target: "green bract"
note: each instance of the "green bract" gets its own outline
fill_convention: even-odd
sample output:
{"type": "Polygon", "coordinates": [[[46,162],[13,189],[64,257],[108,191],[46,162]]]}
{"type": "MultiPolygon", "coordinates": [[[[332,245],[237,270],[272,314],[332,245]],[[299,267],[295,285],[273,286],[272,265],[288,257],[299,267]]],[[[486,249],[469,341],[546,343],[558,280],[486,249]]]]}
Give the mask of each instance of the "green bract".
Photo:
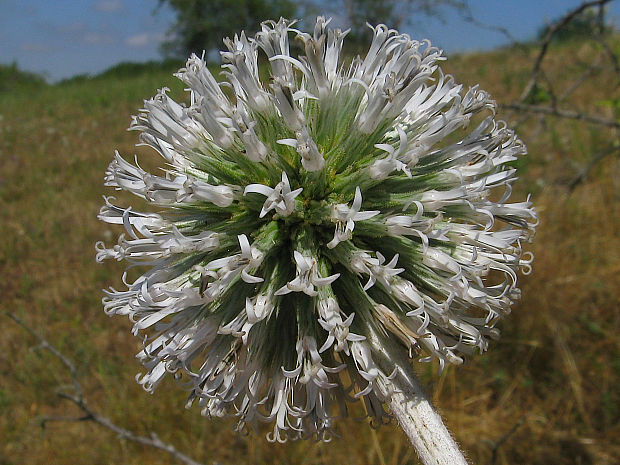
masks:
{"type": "Polygon", "coordinates": [[[493,326],[518,296],[517,271],[529,271],[531,257],[522,253],[521,244],[531,238],[537,218],[529,202],[508,203],[516,173],[512,164],[526,149],[513,132],[494,120],[495,103],[477,87],[465,90],[439,69],[440,50],[379,25],[366,56],[343,65],[340,54],[345,32],[327,29],[328,21],[318,17],[313,35],[294,30],[290,21],[266,22],[252,40],[243,35],[224,41],[229,50],[222,52],[224,82],[217,83],[203,60],[193,55],[177,75],[189,88],[191,105],[176,104],[162,89],[133,120],[132,128],[165,159],[164,176],[153,175],[117,155],[106,173],[106,185],[131,192],[160,208],[157,213],[142,213],[107,202],[98,216],[105,222],[124,226],[126,232],[112,249],[98,242],[98,260],[112,258],[146,266],[147,271],[124,291],[108,290],[103,304],[108,314],[129,315],[135,334],[145,331],[144,349],[137,355],[147,370],[137,381],[151,392],[169,371],[190,389],[189,403],[195,400],[207,415],[236,415],[240,430],[264,420],[274,422],[272,440],[311,436],[326,439],[335,417],[347,415],[347,401],[363,398],[368,414],[380,424],[387,414],[382,405],[391,398],[390,377],[398,375],[390,360],[403,354],[459,364],[464,356],[487,348],[487,339],[499,335],[493,326]],[[301,43],[305,55],[290,56],[289,39],[294,36],[301,43]],[[260,81],[259,65],[270,68],[269,84],[260,81]]]}

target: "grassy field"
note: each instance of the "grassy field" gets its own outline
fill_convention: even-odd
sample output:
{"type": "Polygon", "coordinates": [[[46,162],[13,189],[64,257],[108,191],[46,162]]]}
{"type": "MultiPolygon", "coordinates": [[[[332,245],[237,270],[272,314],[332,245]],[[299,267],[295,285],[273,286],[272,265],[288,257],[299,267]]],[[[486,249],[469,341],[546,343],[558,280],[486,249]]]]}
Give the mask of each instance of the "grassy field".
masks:
{"type": "MultiPolygon", "coordinates": [[[[141,342],[129,333],[130,324],[122,318],[109,319],[101,310],[101,288],[119,284],[123,264],[95,264],[94,242],[117,234],[95,219],[104,195],[103,174],[116,148],[124,155],[140,154],[141,159],[154,158],[154,154],[136,146],[137,134],[125,130],[141,103],[161,86],[169,86],[174,97],[185,100],[181,86],[171,74],[173,69],[152,69],[148,72],[118,72],[95,79],[79,79],[60,85],[19,88],[0,94],[0,308],[15,313],[75,361],[90,405],[116,423],[141,435],[153,431],[182,451],[204,463],[241,464],[413,464],[418,462],[399,428],[392,424],[375,432],[363,422],[340,421],[339,436],[328,444],[301,442],[273,445],[261,435],[244,437],[232,432],[233,421],[201,418],[198,409],[184,410],[185,393],[168,380],[150,397],[132,378],[141,369],[134,357],[141,342]]],[[[416,366],[455,436],[475,464],[491,464],[493,444],[516,427],[497,451],[496,464],[611,464],[620,462],[620,294],[620,165],[616,156],[603,160],[571,194],[566,185],[604,148],[619,138],[616,130],[575,121],[504,114],[528,145],[530,154],[522,163],[522,176],[515,199],[532,192],[541,222],[534,245],[534,272],[520,281],[524,297],[510,318],[501,323],[502,339],[463,367],[447,369],[440,377],[435,363],[416,366]]],[[[92,422],[54,422],[41,427],[40,417],[80,415],[74,406],[56,395],[57,388],[71,383],[67,371],[47,352],[30,350],[37,342],[9,319],[0,315],[0,464],[171,464],[168,454],[123,440],[92,422]]],[[[480,84],[501,102],[513,101],[525,84],[536,50],[532,48],[452,57],[445,66],[464,84],[480,84]]],[[[582,111],[614,117],[608,103],[620,98],[617,77],[605,59],[569,100],[582,111]]],[[[548,79],[564,90],[584,71],[598,50],[586,41],[553,46],[545,70],[548,79]]]]}

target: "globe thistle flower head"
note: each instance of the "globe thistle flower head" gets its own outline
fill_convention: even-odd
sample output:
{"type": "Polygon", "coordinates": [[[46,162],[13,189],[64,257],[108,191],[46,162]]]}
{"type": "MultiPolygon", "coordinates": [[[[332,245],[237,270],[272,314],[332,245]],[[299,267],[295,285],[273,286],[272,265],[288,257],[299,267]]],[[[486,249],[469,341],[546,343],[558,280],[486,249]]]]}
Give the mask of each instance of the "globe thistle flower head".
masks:
{"type": "Polygon", "coordinates": [[[319,16],[312,33],[297,31],[290,20],[267,21],[253,38],[241,34],[225,41],[221,83],[216,80],[202,59],[193,54],[176,76],[188,86],[190,104],[176,103],[163,88],[134,119],[130,128],[140,132],[140,141],[156,150],[163,159],[163,175],[151,174],[117,154],[106,172],[105,185],[132,193],[156,207],[149,214],[116,205],[107,197],[98,218],[126,229],[112,248],[97,243],[97,261],[111,258],[142,266],[143,274],[123,290],[107,289],[103,302],[107,314],[128,315],[145,345],[137,356],[147,370],[136,379],[150,393],[170,373],[190,391],[188,405],[196,402],[207,416],[237,416],[239,431],[255,427],[259,421],[273,423],[270,441],[312,437],[327,440],[336,417],[347,416],[348,403],[360,399],[376,425],[387,420],[385,405],[394,391],[390,381],[401,374],[392,360],[403,355],[459,365],[466,356],[486,349],[489,339],[499,336],[494,326],[518,298],[517,271],[530,272],[531,255],[522,251],[522,244],[531,239],[538,219],[529,201],[509,202],[516,173],[512,163],[527,150],[506,124],[495,120],[495,102],[478,87],[466,89],[440,70],[441,51],[382,25],[376,26],[367,55],[346,65],[341,53],[346,34],[319,16]],[[290,40],[297,40],[303,52],[297,57],[290,53],[290,40]]]}

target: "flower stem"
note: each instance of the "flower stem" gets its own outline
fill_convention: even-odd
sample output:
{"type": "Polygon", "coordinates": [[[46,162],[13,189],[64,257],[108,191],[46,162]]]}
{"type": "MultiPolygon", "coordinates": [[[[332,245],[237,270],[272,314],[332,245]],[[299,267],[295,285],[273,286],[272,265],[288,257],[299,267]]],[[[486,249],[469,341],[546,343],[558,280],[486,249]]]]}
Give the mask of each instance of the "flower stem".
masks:
{"type": "Polygon", "coordinates": [[[376,349],[381,346],[383,350],[374,353],[379,365],[385,373],[393,373],[387,378],[383,378],[384,388],[391,393],[388,404],[392,413],[416,450],[418,456],[423,465],[468,465],[467,461],[426,394],[414,371],[410,361],[395,345],[389,338],[380,339],[377,333],[369,327],[369,337],[367,341],[376,349]]]}
{"type": "Polygon", "coordinates": [[[410,366],[408,366],[409,370],[400,370],[399,376],[392,382],[396,391],[392,394],[389,406],[394,416],[410,440],[416,451],[421,462],[425,465],[467,465],[467,461],[459,449],[457,444],[444,424],[440,415],[435,410],[410,366]]]}

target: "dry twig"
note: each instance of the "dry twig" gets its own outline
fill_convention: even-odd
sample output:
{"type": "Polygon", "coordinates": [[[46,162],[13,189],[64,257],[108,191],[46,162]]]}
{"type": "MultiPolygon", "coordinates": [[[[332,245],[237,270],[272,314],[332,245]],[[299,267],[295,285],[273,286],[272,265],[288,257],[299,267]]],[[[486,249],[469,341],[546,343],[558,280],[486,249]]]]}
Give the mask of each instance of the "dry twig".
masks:
{"type": "MultiPolygon", "coordinates": [[[[605,56],[610,61],[616,75],[620,77],[620,60],[606,41],[604,34],[604,7],[613,0],[592,0],[586,1],[569,11],[557,21],[549,27],[545,36],[540,43],[540,48],[536,56],[529,79],[520,96],[515,102],[498,105],[503,109],[516,111],[522,115],[519,124],[523,123],[530,115],[537,115],[538,119],[537,132],[541,129],[547,116],[576,120],[613,129],[620,129],[620,120],[560,107],[591,75],[602,67],[602,63],[605,56]],[[602,51],[592,62],[588,68],[582,73],[562,93],[556,93],[553,88],[553,83],[545,74],[542,66],[553,37],[584,11],[591,8],[598,8],[598,30],[593,32],[592,38],[601,45],[602,51]],[[538,84],[543,86],[550,98],[550,103],[546,105],[537,105],[526,102],[538,84]]],[[[588,165],[579,173],[569,185],[570,192],[586,178],[592,169],[602,160],[615,151],[615,149],[607,149],[602,151],[592,159],[588,165]]],[[[619,78],[616,88],[620,84],[619,78]]]]}
{"type": "MultiPolygon", "coordinates": [[[[604,40],[603,32],[604,28],[604,6],[612,0],[594,0],[585,2],[568,12],[548,29],[547,33],[541,42],[539,51],[536,58],[528,81],[517,101],[509,104],[501,104],[500,108],[517,111],[525,115],[521,122],[526,119],[529,114],[538,114],[538,122],[537,131],[541,129],[546,116],[552,116],[561,118],[572,119],[615,129],[620,128],[620,121],[614,119],[558,107],[562,102],[566,101],[571,94],[585,82],[588,77],[600,68],[603,55],[608,55],[617,74],[619,69],[618,64],[618,58],[604,40]],[[542,69],[542,64],[547,54],[549,46],[554,35],[573,20],[581,13],[587,9],[597,7],[599,11],[599,30],[593,37],[603,46],[603,51],[585,71],[560,95],[556,95],[553,89],[553,84],[547,77],[542,69]],[[551,99],[549,106],[529,104],[526,101],[540,81],[544,81],[546,90],[551,99]]],[[[584,176],[579,176],[577,182],[581,182],[584,176]]],[[[601,160],[595,157],[595,163],[601,160]]],[[[592,169],[593,165],[588,168],[588,172],[592,169]]]]}
{"type": "Polygon", "coordinates": [[[500,108],[505,109],[537,114],[549,115],[563,118],[579,120],[600,125],[603,126],[615,128],[620,128],[620,121],[613,119],[578,112],[570,110],[565,110],[546,106],[532,105],[520,103],[513,103],[509,104],[499,104],[500,108]]]}
{"type": "MultiPolygon", "coordinates": [[[[77,371],[74,363],[40,335],[32,329],[16,315],[10,312],[5,312],[5,315],[13,320],[37,340],[39,344],[36,348],[46,349],[59,359],[71,376],[74,394],[59,390],[57,393],[59,397],[70,401],[74,404],[83,412],[84,416],[70,417],[50,416],[42,418],[41,422],[43,426],[48,422],[56,421],[69,422],[92,421],[116,433],[120,438],[165,451],[178,461],[188,465],[204,465],[181,452],[172,445],[164,442],[153,431],[147,436],[141,436],[114,423],[109,419],[101,415],[88,405],[80,382],[77,375],[77,371]]],[[[212,465],[218,465],[214,461],[212,465]]]]}
{"type": "Polygon", "coordinates": [[[585,180],[596,165],[608,156],[615,153],[616,155],[620,154],[620,147],[614,145],[600,152],[595,156],[589,162],[568,185],[569,193],[573,192],[575,188],[585,180]]]}
{"type": "Polygon", "coordinates": [[[510,44],[510,46],[517,46],[521,45],[517,39],[512,35],[508,28],[500,26],[487,24],[477,19],[471,9],[469,4],[466,1],[459,10],[462,19],[480,28],[497,32],[506,37],[510,44]]]}
{"type": "Polygon", "coordinates": [[[500,447],[516,432],[518,428],[522,426],[525,421],[526,416],[522,416],[507,432],[496,441],[488,441],[491,448],[492,454],[491,461],[491,465],[496,465],[498,457],[498,452],[500,447]]]}
{"type": "Polygon", "coordinates": [[[540,77],[542,63],[546,55],[553,36],[561,29],[586,9],[598,6],[602,8],[606,4],[612,0],[594,0],[587,1],[565,14],[561,19],[549,27],[547,33],[543,39],[540,46],[540,50],[536,58],[529,80],[521,94],[518,103],[524,103],[536,85],[540,77]]]}

